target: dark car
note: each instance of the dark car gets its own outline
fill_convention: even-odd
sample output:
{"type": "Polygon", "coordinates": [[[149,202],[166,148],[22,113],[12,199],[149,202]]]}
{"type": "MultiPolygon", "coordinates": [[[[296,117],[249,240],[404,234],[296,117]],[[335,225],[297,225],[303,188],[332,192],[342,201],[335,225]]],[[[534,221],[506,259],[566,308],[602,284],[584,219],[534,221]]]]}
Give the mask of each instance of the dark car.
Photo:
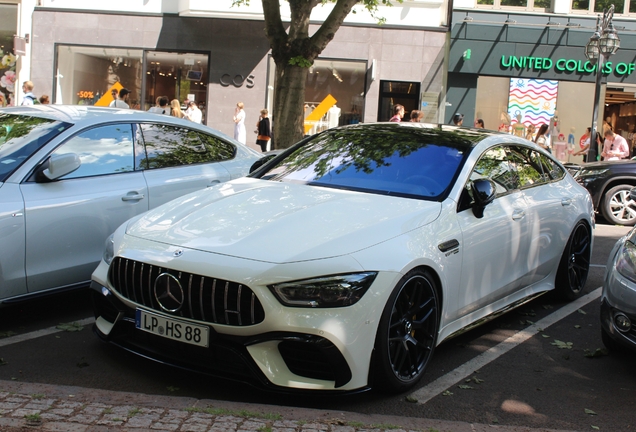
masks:
{"type": "Polygon", "coordinates": [[[578,166],[574,165],[567,165],[568,169],[579,183],[588,189],[592,197],[593,204],[596,211],[601,213],[607,221],[617,225],[632,226],[636,223],[636,202],[630,198],[630,191],[636,184],[636,161],[632,160],[622,161],[604,161],[591,163],[578,166]]]}

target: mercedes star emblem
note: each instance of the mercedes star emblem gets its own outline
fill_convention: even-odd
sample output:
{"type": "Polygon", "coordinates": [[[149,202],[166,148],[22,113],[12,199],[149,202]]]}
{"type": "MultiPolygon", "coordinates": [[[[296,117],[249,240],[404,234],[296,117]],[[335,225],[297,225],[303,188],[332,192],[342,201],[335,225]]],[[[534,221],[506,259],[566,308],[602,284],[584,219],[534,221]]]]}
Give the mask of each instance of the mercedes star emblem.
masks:
{"type": "Polygon", "coordinates": [[[164,311],[173,313],[179,311],[183,305],[185,299],[184,296],[184,291],[178,279],[174,276],[168,273],[162,273],[155,279],[154,286],[154,295],[157,302],[164,311]]]}

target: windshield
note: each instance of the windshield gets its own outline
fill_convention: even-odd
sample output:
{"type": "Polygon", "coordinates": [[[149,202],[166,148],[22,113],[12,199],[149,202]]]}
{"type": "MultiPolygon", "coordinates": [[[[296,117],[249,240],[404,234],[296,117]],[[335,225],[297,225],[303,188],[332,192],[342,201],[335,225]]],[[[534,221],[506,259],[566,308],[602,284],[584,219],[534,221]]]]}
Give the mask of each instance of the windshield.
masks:
{"type": "Polygon", "coordinates": [[[444,199],[451,187],[472,147],[471,143],[459,133],[434,129],[380,125],[362,126],[330,130],[312,138],[259,177],[273,181],[290,182],[383,194],[437,200],[444,199]]]}
{"type": "Polygon", "coordinates": [[[11,115],[0,112],[0,182],[2,182],[26,160],[46,143],[70,126],[70,124],[43,118],[20,115],[11,115]]]}

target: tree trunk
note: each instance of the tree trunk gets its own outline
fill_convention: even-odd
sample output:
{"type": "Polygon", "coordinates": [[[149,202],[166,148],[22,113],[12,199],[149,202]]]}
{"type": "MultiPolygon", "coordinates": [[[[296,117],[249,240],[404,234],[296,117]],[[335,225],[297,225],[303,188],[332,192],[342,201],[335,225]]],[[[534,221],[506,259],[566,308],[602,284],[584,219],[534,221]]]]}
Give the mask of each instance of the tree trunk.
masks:
{"type": "Polygon", "coordinates": [[[308,70],[309,69],[289,64],[281,65],[277,64],[276,71],[276,79],[272,121],[274,126],[274,147],[277,149],[283,149],[291,146],[302,139],[304,135],[304,116],[305,88],[308,70]]]}

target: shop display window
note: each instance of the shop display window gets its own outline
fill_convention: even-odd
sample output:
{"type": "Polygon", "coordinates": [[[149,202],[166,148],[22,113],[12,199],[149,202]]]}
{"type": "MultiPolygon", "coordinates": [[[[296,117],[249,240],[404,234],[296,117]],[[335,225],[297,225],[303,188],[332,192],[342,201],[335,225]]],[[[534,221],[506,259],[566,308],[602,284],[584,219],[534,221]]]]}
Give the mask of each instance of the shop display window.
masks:
{"type": "Polygon", "coordinates": [[[531,10],[546,10],[550,9],[551,5],[551,0],[477,0],[477,5],[480,6],[490,7],[494,9],[504,9],[508,8],[512,9],[531,10]]]}
{"type": "Polygon", "coordinates": [[[147,110],[156,104],[157,98],[164,96],[169,100],[176,99],[183,103],[188,99],[197,101],[203,111],[207,97],[208,71],[208,54],[152,51],[146,51],[137,49],[84,46],[58,45],[56,63],[57,70],[54,103],[61,104],[107,106],[113,101],[112,91],[127,88],[131,93],[128,100],[129,108],[147,110]]]}
{"type": "MultiPolygon", "coordinates": [[[[364,101],[366,90],[366,81],[367,61],[352,61],[317,59],[309,69],[305,91],[305,124],[309,134],[313,134],[329,128],[341,125],[360,123],[363,118],[364,101]]],[[[270,55],[269,63],[267,108],[271,113],[273,109],[274,76],[275,64],[270,55]]]]}
{"type": "Polygon", "coordinates": [[[17,27],[17,16],[18,12],[17,5],[0,4],[0,86],[0,107],[5,106],[14,102],[14,94],[18,86],[16,86],[16,64],[17,58],[13,51],[13,40],[17,27]]]}
{"type": "Polygon", "coordinates": [[[59,104],[108,106],[113,99],[110,90],[126,88],[131,92],[128,103],[131,108],[139,109],[141,101],[142,50],[129,49],[62,45],[58,45],[56,64],[57,69],[55,95],[53,102],[59,104]]]}

